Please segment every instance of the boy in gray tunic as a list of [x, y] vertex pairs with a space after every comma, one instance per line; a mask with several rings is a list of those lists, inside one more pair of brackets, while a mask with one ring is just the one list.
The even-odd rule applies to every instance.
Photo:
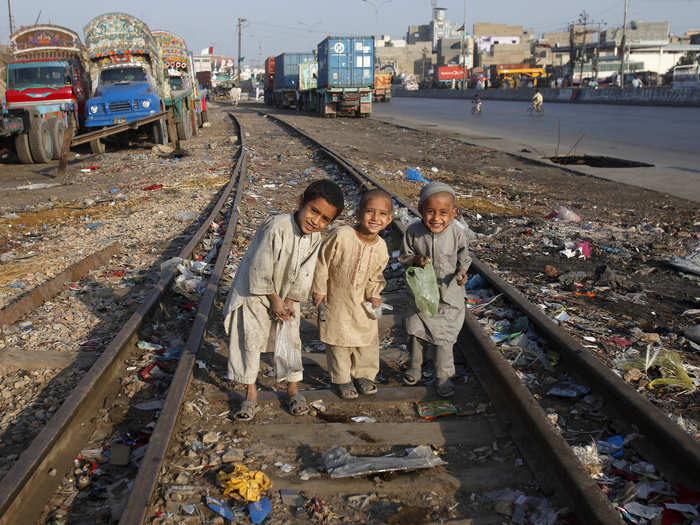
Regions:
[[422, 218], [409, 226], [404, 236], [403, 247], [405, 255], [402, 259], [404, 264], [423, 267], [429, 260], [434, 267], [440, 294], [440, 301], [437, 312], [433, 317], [419, 311], [412, 296], [407, 309], [406, 328], [411, 356], [410, 364], [403, 376], [404, 384], [415, 385], [422, 376], [423, 352], [426, 343], [435, 346], [435, 374], [437, 378], [437, 394], [445, 398], [454, 395], [454, 386], [450, 379], [455, 373], [453, 348], [465, 318], [465, 292], [466, 274], [471, 262], [464, 230], [453, 222], [457, 212], [455, 192], [448, 184], [433, 182], [426, 185], [420, 193], [419, 208]]

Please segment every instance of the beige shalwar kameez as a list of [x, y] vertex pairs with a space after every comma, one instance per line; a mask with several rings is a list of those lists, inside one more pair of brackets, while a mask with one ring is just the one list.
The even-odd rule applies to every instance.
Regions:
[[[270, 303], [266, 295], [277, 293], [281, 299], [295, 300], [295, 315], [288, 322], [292, 323], [293, 343], [301, 353], [301, 341], [299, 335], [299, 302], [308, 299], [321, 240], [321, 233], [303, 234], [292, 214], [269, 217], [258, 229], [238, 268], [225, 305], [225, 331], [230, 335], [228, 376], [230, 380], [245, 384], [255, 383], [259, 370], [261, 352], [274, 351], [276, 327], [270, 316]], [[299, 370], [289, 375], [286, 381], [295, 382], [302, 379], [303, 371]]]
[[319, 323], [320, 339], [328, 345], [327, 356], [331, 382], [337, 384], [348, 384], [354, 378], [364, 378], [374, 381], [379, 370], [378, 321], [370, 317], [362, 304], [371, 298], [378, 298], [386, 283], [382, 273], [390, 258], [385, 241], [379, 237], [371, 245], [363, 242], [352, 227], [344, 226], [339, 228], [328, 237], [321, 247], [313, 283], [312, 292], [327, 296], [327, 307], [326, 320]]

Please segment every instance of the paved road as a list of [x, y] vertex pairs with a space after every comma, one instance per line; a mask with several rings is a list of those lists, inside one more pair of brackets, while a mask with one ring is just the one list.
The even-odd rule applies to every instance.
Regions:
[[[420, 99], [394, 97], [390, 104], [373, 104], [374, 117], [401, 123], [440, 128], [463, 136], [466, 141], [532, 157], [553, 156], [558, 151], [559, 155], [588, 153], [644, 162], [655, 165], [649, 168], [603, 168], [575, 167], [580, 171], [600, 177], [627, 183], [693, 200], [700, 201], [700, 108], [687, 108], [545, 103], [545, 116], [531, 117], [526, 114], [527, 103], [521, 102], [484, 100], [482, 116], [471, 115], [471, 102], [466, 100]], [[520, 153], [524, 149], [530, 149], [533, 153]]]

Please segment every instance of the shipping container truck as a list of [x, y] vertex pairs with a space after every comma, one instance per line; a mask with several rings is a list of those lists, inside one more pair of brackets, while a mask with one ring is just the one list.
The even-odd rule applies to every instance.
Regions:
[[374, 76], [374, 88], [373, 101], [384, 102], [390, 102], [391, 98], [392, 74], [390, 73], [381, 73], [375, 71]]
[[312, 53], [283, 53], [274, 58], [274, 78], [273, 105], [279, 108], [289, 108], [296, 107], [300, 85], [299, 84], [300, 64], [317, 62]]
[[192, 68], [189, 55], [185, 41], [179, 36], [171, 32], [162, 30], [155, 30], [151, 32], [159, 47], [164, 69], [163, 73], [165, 78], [164, 89], [164, 101], [166, 110], [171, 110], [175, 120], [177, 133], [180, 140], [189, 140], [198, 128], [198, 118], [196, 114], [195, 93], [191, 74]]
[[[148, 26], [136, 17], [125, 13], [107, 13], [94, 18], [84, 27], [85, 41], [90, 60], [90, 70], [94, 91], [88, 102], [88, 110], [85, 126], [91, 130], [138, 120], [165, 110], [165, 86], [164, 69], [159, 47]], [[155, 143], [165, 144], [168, 140], [166, 119], [164, 118], [146, 125], [151, 127]], [[89, 143], [94, 153], [104, 153], [104, 143], [98, 138]]]
[[338, 115], [354, 115], [367, 118], [371, 112], [374, 83], [374, 38], [370, 36], [329, 36], [317, 45], [318, 70], [317, 87], [299, 94], [301, 103], [306, 111], [314, 111], [325, 117], [334, 117]]
[[18, 157], [23, 164], [44, 163], [59, 157], [65, 131], [70, 124], [76, 130], [83, 126], [86, 115], [86, 103], [90, 93], [90, 84], [86, 69], [86, 53], [78, 35], [69, 29], [52, 25], [37, 25], [22, 28], [11, 35], [10, 40], [12, 59], [7, 68], [6, 91], [6, 105], [9, 118], [21, 118], [23, 131], [17, 132], [14, 141]]
[[266, 58], [265, 63], [264, 86], [264, 103], [267, 105], [273, 105], [274, 101], [274, 89], [275, 67], [275, 57], [271, 56]]

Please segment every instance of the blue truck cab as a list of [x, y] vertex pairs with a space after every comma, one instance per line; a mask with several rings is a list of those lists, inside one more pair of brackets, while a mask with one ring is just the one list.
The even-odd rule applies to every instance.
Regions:
[[161, 107], [161, 101], [155, 88], [155, 83], [149, 71], [136, 62], [135, 64], [108, 66], [100, 70], [96, 88], [92, 97], [88, 100], [85, 126], [89, 128], [109, 126], [138, 120], [159, 112]]

